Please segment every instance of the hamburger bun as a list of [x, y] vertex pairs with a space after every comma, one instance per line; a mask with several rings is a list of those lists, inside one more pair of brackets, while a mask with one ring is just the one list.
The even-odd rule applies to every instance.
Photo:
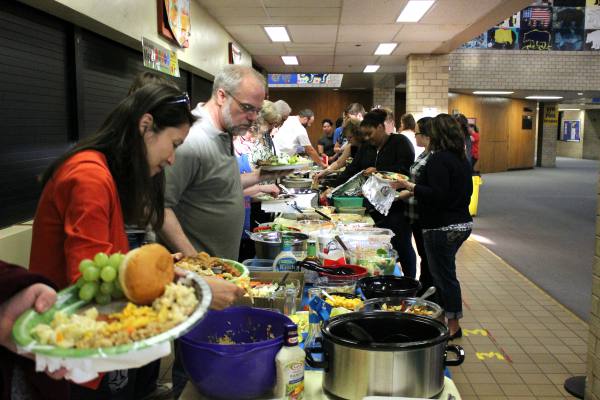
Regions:
[[150, 305], [155, 299], [163, 294], [167, 284], [173, 281], [174, 277], [174, 264], [173, 259], [170, 253], [166, 248], [159, 244], [148, 244], [128, 252], [122, 263], [119, 265], [119, 282], [126, 297], [132, 302], [139, 305]]

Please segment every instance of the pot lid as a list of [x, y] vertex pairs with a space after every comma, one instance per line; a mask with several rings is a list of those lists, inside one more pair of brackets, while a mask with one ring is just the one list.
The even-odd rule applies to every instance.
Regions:
[[[332, 319], [322, 328], [323, 336], [333, 342], [345, 346], [366, 350], [393, 351], [423, 348], [446, 342], [449, 338], [448, 328], [442, 323], [427, 317], [399, 312], [355, 312], [342, 315]], [[355, 336], [357, 326], [374, 339], [370, 342]]]

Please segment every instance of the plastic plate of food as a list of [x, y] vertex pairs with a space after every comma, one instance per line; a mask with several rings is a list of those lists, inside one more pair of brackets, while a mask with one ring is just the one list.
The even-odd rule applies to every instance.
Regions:
[[240, 284], [245, 287], [249, 282], [249, 271], [247, 267], [236, 261], [216, 257], [212, 257], [208, 254], [204, 252], [200, 252], [196, 257], [185, 257], [177, 262], [175, 266], [195, 273], [202, 276], [213, 276], [222, 278], [236, 284]]
[[109, 357], [147, 348], [176, 338], [186, 333], [201, 320], [207, 311], [212, 298], [209, 286], [195, 274], [188, 274], [176, 283], [167, 284], [163, 295], [155, 299], [151, 306], [138, 306], [125, 300], [116, 300], [104, 305], [94, 304], [80, 299], [80, 285], [73, 285], [58, 293], [55, 305], [49, 310], [43, 313], [28, 310], [18, 318], [13, 328], [13, 337], [17, 345], [26, 351], [47, 356], [66, 358], [86, 358]]
[[410, 179], [407, 176], [399, 173], [392, 172], [379, 171], [375, 173], [374, 174], [374, 175], [381, 179], [388, 181], [406, 180]]
[[264, 171], [277, 171], [292, 170], [301, 169], [312, 165], [312, 161], [295, 155], [289, 156], [287, 154], [283, 154], [279, 156], [273, 156], [266, 160], [258, 160], [257, 165]]

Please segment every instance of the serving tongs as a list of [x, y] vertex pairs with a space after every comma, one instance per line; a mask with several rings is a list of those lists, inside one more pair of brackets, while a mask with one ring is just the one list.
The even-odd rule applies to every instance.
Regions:
[[[304, 210], [303, 210], [297, 205], [296, 201], [292, 201], [294, 202], [287, 202], [286, 204], [293, 208], [295, 210], [299, 212], [300, 214], [304, 214]], [[324, 219], [328, 221], [332, 221], [332, 218], [320, 211], [315, 209], [314, 212], [321, 216]]]
[[353, 269], [346, 267], [339, 267], [329, 268], [321, 266], [320, 264], [314, 261], [301, 261], [296, 264], [302, 268], [314, 271], [319, 273], [323, 273], [333, 275], [347, 276], [355, 274], [355, 272]]

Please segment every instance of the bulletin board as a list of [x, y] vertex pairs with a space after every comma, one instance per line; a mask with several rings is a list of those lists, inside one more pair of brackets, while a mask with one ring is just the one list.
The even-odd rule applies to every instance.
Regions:
[[580, 120], [563, 120], [563, 126], [562, 141], [573, 142], [580, 142]]

